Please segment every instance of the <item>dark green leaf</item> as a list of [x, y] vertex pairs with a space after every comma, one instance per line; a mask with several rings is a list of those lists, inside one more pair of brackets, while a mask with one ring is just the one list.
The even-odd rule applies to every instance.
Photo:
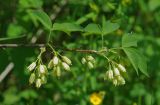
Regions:
[[123, 48], [124, 51], [128, 57], [133, 66], [137, 73], [138, 75], [138, 69], [144, 74], [147, 76], [148, 76], [147, 69], [147, 63], [145, 58], [137, 49], [133, 48]]
[[129, 48], [123, 48], [124, 51], [128, 57], [133, 66], [137, 73], [138, 75], [138, 65], [137, 58], [138, 60], [137, 56], [138, 56], [136, 52], [135, 54], [136, 50], [137, 49]]
[[133, 35], [132, 35], [127, 34], [123, 36], [122, 39], [122, 47], [129, 47], [134, 46], [132, 47], [137, 47], [137, 45], [138, 39]]
[[44, 25], [44, 27], [50, 30], [52, 29], [52, 24], [51, 20], [47, 14], [45, 12], [41, 11], [32, 11], [33, 15]]

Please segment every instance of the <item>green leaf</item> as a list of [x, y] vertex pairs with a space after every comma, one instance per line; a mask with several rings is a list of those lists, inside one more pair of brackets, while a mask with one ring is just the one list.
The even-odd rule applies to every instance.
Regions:
[[[138, 60], [139, 64], [138, 66], [140, 71], [147, 76], [150, 76], [148, 75], [147, 66], [147, 61], [145, 57], [142, 53], [138, 52], [139, 56], [139, 62]], [[137, 51], [138, 51], [138, 50], [137, 49]]]
[[124, 51], [128, 57], [130, 61], [137, 73], [138, 75], [138, 70], [139, 70], [144, 74], [147, 76], [148, 76], [147, 67], [147, 63], [145, 58], [143, 54], [140, 53], [137, 49], [133, 48], [123, 48]]
[[38, 95], [34, 90], [28, 89], [29, 90], [25, 90], [20, 93], [19, 96], [23, 98], [28, 99], [33, 98], [33, 99], [38, 97]]
[[158, 0], [150, 0], [148, 4], [149, 5], [149, 9], [152, 11], [156, 10], [159, 6], [160, 8], [160, 1]]
[[92, 12], [90, 13], [89, 13], [84, 16], [79, 18], [76, 22], [76, 24], [81, 24], [89, 20], [90, 19], [94, 20], [92, 19], [96, 18], [97, 14], [93, 12]]
[[21, 26], [18, 24], [13, 23], [9, 24], [7, 31], [7, 36], [10, 37], [14, 37], [19, 36], [24, 33], [25, 33], [25, 29]]
[[53, 29], [52, 28], [52, 23], [50, 18], [49, 17], [45, 12], [41, 11], [32, 11], [33, 15], [43, 24], [41, 25], [45, 25], [43, 26], [49, 30]]
[[83, 31], [83, 28], [80, 26], [76, 24], [72, 23], [54, 23], [53, 26], [52, 30], [56, 30], [66, 32], [64, 33], [70, 34], [72, 32], [79, 31]]
[[19, 4], [21, 8], [41, 8], [43, 4], [43, 1], [41, 0], [19, 0]]
[[101, 35], [102, 34], [101, 27], [97, 24], [90, 23], [92, 24], [88, 24], [85, 28], [84, 31], [88, 34], [100, 34]]
[[132, 35], [127, 34], [123, 36], [122, 39], [122, 47], [129, 47], [134, 46], [132, 47], [137, 47], [137, 45], [138, 39], [133, 35]]
[[102, 29], [103, 35], [106, 35], [116, 30], [120, 27], [118, 23], [113, 23], [109, 21], [105, 21], [105, 19], [103, 19]]
[[26, 38], [26, 35], [22, 35], [24, 36], [19, 36], [11, 38], [0, 38], [0, 42], [1, 44], [4, 43], [8, 43], [6, 44], [11, 43], [15, 43], [19, 42], [17, 43], [24, 42], [25, 42]]

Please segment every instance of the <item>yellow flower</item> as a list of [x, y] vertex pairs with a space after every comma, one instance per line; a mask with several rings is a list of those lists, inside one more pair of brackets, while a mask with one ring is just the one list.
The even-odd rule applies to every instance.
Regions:
[[90, 102], [94, 105], [100, 105], [102, 103], [103, 97], [98, 93], [92, 93], [90, 96]]

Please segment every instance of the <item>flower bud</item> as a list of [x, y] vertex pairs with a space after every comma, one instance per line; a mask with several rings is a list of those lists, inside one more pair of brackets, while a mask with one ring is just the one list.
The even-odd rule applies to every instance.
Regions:
[[88, 57], [87, 55], [87, 60], [90, 61], [94, 61], [95, 60], [90, 54]]
[[45, 75], [42, 75], [41, 77], [41, 81], [43, 84], [47, 83], [47, 79]]
[[47, 69], [45, 65], [40, 65], [39, 67], [39, 71], [41, 74], [45, 74], [47, 71]]
[[31, 84], [33, 84], [35, 80], [35, 77], [36, 79], [35, 73], [33, 73], [30, 75], [29, 82]]
[[28, 66], [27, 69], [30, 71], [34, 70], [36, 66], [36, 62], [34, 62]]
[[52, 69], [54, 65], [53, 64], [53, 59], [51, 60], [50, 61], [48, 65], [48, 68], [51, 69]]
[[57, 66], [56, 69], [56, 76], [59, 77], [61, 76], [61, 71], [59, 66]]
[[124, 85], [125, 83], [125, 81], [123, 77], [122, 76], [118, 76], [117, 78], [118, 82], [120, 85]]
[[70, 71], [70, 68], [68, 64], [64, 62], [62, 62], [62, 65], [65, 70]]
[[71, 60], [67, 57], [66, 56], [62, 56], [62, 60], [68, 64], [69, 65], [73, 64], [72, 63]]
[[83, 65], [84, 64], [86, 63], [86, 59], [83, 57], [81, 61]]
[[40, 88], [42, 83], [40, 78], [36, 80], [36, 87], [39, 88]]
[[90, 69], [94, 68], [94, 65], [90, 62], [87, 63], [87, 64], [89, 68]]
[[114, 76], [119, 76], [120, 74], [119, 70], [117, 70], [119, 69], [115, 67], [114, 70]]
[[59, 58], [56, 56], [54, 56], [53, 60], [53, 64], [54, 66], [58, 65], [59, 61]]
[[114, 78], [112, 82], [113, 82], [113, 85], [117, 86], [118, 84], [118, 83], [117, 79]]
[[113, 78], [113, 71], [112, 70], [108, 70], [106, 73], [107, 78], [110, 80], [114, 79]]
[[120, 64], [118, 64], [118, 67], [121, 72], [126, 72], [126, 71], [125, 67]]

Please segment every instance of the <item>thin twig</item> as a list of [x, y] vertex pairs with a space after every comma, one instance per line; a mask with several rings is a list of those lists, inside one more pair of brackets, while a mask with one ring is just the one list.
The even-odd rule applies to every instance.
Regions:
[[73, 51], [86, 53], [97, 53], [99, 51], [94, 50], [90, 50], [78, 49], [64, 49], [68, 51]]
[[5, 69], [1, 74], [0, 77], [0, 83], [3, 81], [8, 74], [10, 71], [11, 73], [11, 71], [14, 67], [14, 63], [12, 62], [10, 63], [9, 63], [7, 67]]
[[[0, 48], [10, 48], [23, 47], [39, 47], [37, 48], [42, 47], [46, 47], [49, 45], [45, 44], [0, 44]], [[56, 49], [58, 49], [66, 51], [72, 51], [86, 53], [96, 53], [99, 52], [95, 50], [81, 49], [71, 49], [58, 47], [52, 46]]]
[[5, 47], [10, 48], [11, 48], [14, 47], [12, 48], [17, 47], [45, 47], [47, 45], [43, 44], [0, 44], [0, 47], [5, 48]]

